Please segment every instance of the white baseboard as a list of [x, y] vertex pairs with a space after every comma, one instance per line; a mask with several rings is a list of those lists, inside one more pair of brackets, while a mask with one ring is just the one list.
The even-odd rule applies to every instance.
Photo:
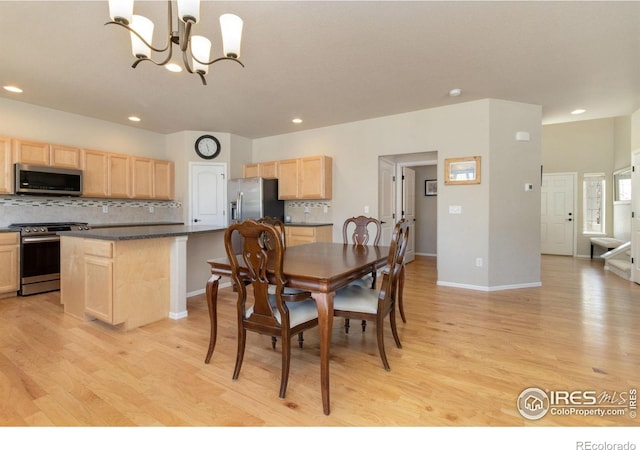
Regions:
[[[205, 294], [206, 292], [206, 288], [205, 288], [197, 290], [188, 292], [187, 294], [187, 298], [193, 297], [199, 295]], [[232, 285], [230, 281], [229, 282], [221, 283], [219, 284], [218, 289], [229, 287]]]
[[453, 287], [465, 289], [483, 291], [488, 292], [504, 290], [515, 289], [529, 288], [534, 287], [538, 287], [543, 286], [541, 282], [526, 283], [509, 285], [491, 286], [485, 286], [473, 285], [457, 283], [453, 283], [441, 281], [437, 281], [437, 285], [442, 286]]
[[415, 253], [415, 255], [420, 256], [426, 256], [433, 257], [437, 257], [437, 254], [435, 253]]

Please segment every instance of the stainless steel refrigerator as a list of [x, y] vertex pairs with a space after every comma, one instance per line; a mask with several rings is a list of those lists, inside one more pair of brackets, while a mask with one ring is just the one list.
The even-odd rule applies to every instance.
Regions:
[[249, 219], [258, 219], [262, 217], [269, 216], [284, 220], [284, 201], [278, 199], [278, 180], [258, 177], [242, 178], [229, 180], [227, 190], [229, 213], [229, 224], [236, 222], [240, 222]]

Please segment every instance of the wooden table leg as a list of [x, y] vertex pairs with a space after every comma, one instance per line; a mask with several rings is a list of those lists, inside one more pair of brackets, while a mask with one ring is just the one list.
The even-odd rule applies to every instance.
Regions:
[[207, 283], [206, 288], [206, 297], [208, 306], [210, 322], [210, 340], [207, 354], [205, 359], [205, 363], [209, 363], [215, 347], [217, 335], [217, 300], [218, 288], [220, 277], [212, 274]]
[[333, 301], [334, 293], [312, 293], [312, 296], [316, 302], [319, 318], [318, 316], [319, 327], [321, 367], [321, 389], [324, 414], [329, 416], [330, 412], [330, 388], [329, 367], [330, 349], [333, 319]]

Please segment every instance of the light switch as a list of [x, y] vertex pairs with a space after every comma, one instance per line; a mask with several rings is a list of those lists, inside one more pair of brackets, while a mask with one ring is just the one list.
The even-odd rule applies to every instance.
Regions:
[[533, 189], [533, 184], [529, 183], [526, 183], [525, 186], [525, 190], [526, 192], [534, 190]]
[[462, 212], [462, 206], [458, 205], [450, 205], [449, 208], [449, 214], [461, 214]]

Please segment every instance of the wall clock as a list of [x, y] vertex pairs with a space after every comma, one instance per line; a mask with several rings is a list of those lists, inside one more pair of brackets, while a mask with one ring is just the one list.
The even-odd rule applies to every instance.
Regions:
[[198, 155], [199, 156], [204, 159], [213, 159], [219, 155], [221, 148], [219, 140], [215, 137], [211, 135], [202, 135], [196, 140], [195, 145], [195, 150]]

